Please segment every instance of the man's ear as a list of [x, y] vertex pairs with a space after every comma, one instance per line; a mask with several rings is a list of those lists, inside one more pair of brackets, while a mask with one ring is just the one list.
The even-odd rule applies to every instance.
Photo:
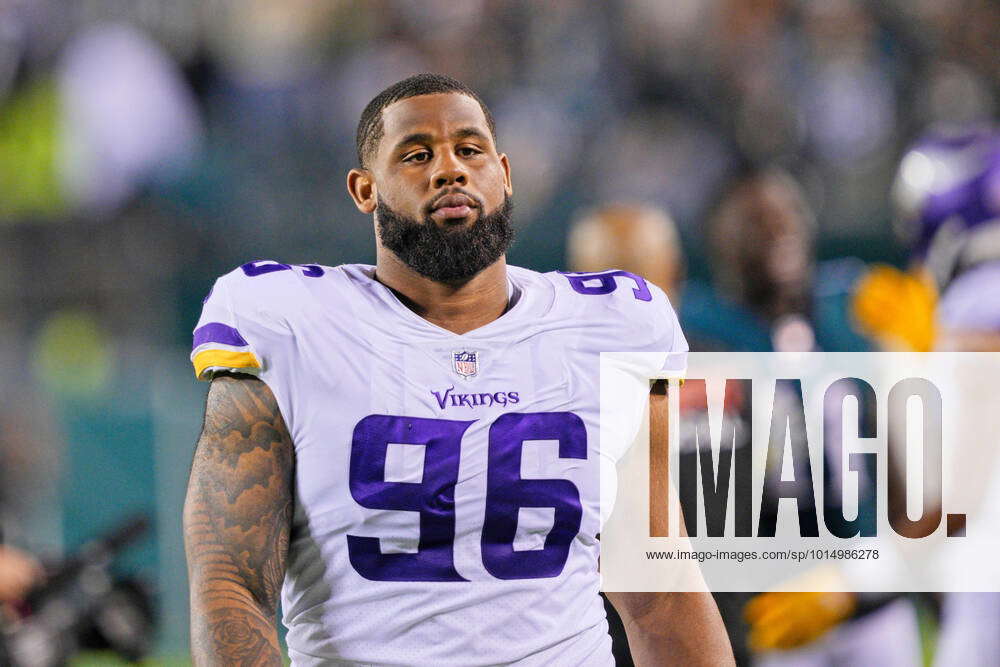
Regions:
[[506, 154], [500, 153], [499, 157], [504, 174], [504, 188], [507, 196], [511, 196], [513, 192], [510, 167], [509, 160]]
[[347, 187], [350, 195], [359, 211], [366, 214], [370, 214], [375, 211], [377, 204], [377, 192], [371, 172], [365, 169], [351, 169], [347, 176]]

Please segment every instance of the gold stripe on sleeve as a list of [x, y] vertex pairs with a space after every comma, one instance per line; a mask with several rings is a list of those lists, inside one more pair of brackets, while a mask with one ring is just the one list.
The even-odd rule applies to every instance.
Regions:
[[208, 368], [215, 367], [239, 369], [260, 369], [261, 365], [253, 353], [245, 351], [239, 352], [227, 350], [208, 349], [196, 354], [192, 361], [196, 375], [200, 380], [203, 372]]

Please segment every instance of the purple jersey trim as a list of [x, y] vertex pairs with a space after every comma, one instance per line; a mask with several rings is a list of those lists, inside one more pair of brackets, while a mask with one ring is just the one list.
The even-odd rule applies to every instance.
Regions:
[[210, 342], [236, 346], [247, 346], [248, 342], [244, 339], [237, 329], [221, 323], [215, 322], [211, 322], [195, 330], [193, 344], [194, 348]]

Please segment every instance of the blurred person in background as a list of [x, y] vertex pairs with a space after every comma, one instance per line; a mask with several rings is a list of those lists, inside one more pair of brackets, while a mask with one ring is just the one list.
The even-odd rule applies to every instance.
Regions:
[[684, 261], [678, 233], [674, 221], [664, 209], [640, 203], [615, 203], [598, 206], [577, 216], [569, 227], [567, 249], [567, 267], [572, 272], [596, 272], [619, 269], [640, 275], [664, 290], [675, 308], [679, 302], [684, 271]]
[[[505, 264], [512, 237], [510, 161], [496, 149], [494, 119], [475, 91], [448, 77], [423, 73], [396, 83], [375, 97], [360, 116], [356, 147], [359, 164], [348, 173], [348, 190], [359, 211], [374, 218], [378, 265], [296, 266], [267, 261], [249, 262], [217, 281], [205, 302], [191, 356], [198, 378], [212, 380], [183, 513], [190, 578], [192, 646], [196, 663], [215, 664], [247, 659], [278, 665], [281, 659], [274, 619], [280, 591], [292, 661], [303, 665], [335, 662], [612, 665], [611, 643], [598, 590], [599, 477], [585, 420], [596, 428], [598, 406], [593, 391], [567, 393], [562, 364], [546, 365], [545, 359], [569, 353], [580, 368], [592, 368], [602, 347], [634, 339], [633, 349], [655, 351], [657, 360], [633, 379], [638, 401], [649, 394], [647, 378], [681, 364], [687, 347], [666, 296], [639, 276], [540, 274]], [[732, 656], [716, 607], [707, 594], [609, 594], [624, 619], [633, 653], [640, 664], [731, 664]], [[558, 459], [590, 459], [578, 476], [543, 480], [521, 480], [522, 446], [533, 439], [558, 439]], [[547, 522], [520, 516], [525, 505], [554, 508]], [[419, 533], [398, 523], [399, 511], [419, 512]], [[459, 461], [482, 472], [460, 480]], [[538, 543], [528, 550], [514, 546], [522, 533]], [[569, 404], [575, 412], [531, 412]], [[571, 386], [592, 386], [593, 378], [583, 374]], [[575, 341], [572, 354], [562, 343], [563, 330]], [[437, 418], [455, 414], [481, 417], [471, 421]], [[636, 287], [617, 289], [616, 277]], [[465, 394], [467, 386], [492, 392]]]
[[[12, 506], [11, 500], [12, 496], [24, 495], [31, 499], [40, 497], [36, 488], [33, 493], [29, 485], [41, 481], [38, 472], [39, 463], [48, 463], [39, 460], [39, 454], [47, 453], [47, 449], [42, 442], [37, 448], [30, 447], [32, 443], [18, 437], [25, 434], [15, 424], [24, 415], [15, 413], [15, 407], [8, 403], [5, 410], [0, 411], [0, 664], [6, 664], [3, 627], [19, 617], [17, 606], [33, 588], [44, 580], [44, 570], [39, 560], [26, 551], [5, 543], [4, 523], [23, 529], [22, 522], [25, 516], [19, 509], [24, 507], [24, 498], [19, 498], [20, 502]], [[28, 513], [32, 508], [25, 508]]]
[[[814, 222], [801, 188], [788, 174], [776, 169], [754, 169], [737, 177], [724, 192], [706, 229], [717, 295], [708, 296], [709, 303], [691, 303], [695, 297], [688, 291], [681, 313], [694, 312], [699, 318], [683, 319], [695, 338], [700, 334], [728, 348], [755, 351], [854, 351], [867, 349], [866, 340], [851, 326], [849, 305], [854, 283], [860, 275], [861, 264], [849, 261], [817, 266], [813, 254]], [[909, 600], [862, 600], [852, 593], [764, 593], [752, 598], [741, 612], [749, 624], [748, 644], [755, 650], [754, 664], [777, 665], [880, 664], [906, 667], [919, 663], [919, 639], [915, 612]], [[858, 512], [874, 511], [874, 498], [860, 498]], [[741, 627], [737, 621], [729, 619], [730, 629]], [[813, 508], [799, 508], [800, 512], [815, 513]], [[885, 643], [885, 636], [894, 636], [895, 642]], [[875, 470], [861, 471], [857, 474], [875, 474]], [[824, 473], [839, 467], [824, 466]]]
[[[52, 514], [56, 501], [61, 446], [52, 426], [52, 417], [39, 396], [23, 388], [31, 384], [25, 378], [16, 393], [5, 392], [0, 414], [0, 604], [10, 620], [18, 616], [16, 603], [22, 602], [26, 594], [45, 580], [43, 565], [32, 553], [44, 553], [58, 546], [57, 538], [52, 535]], [[0, 626], [5, 621], [0, 613]]]
[[[795, 345], [798, 351], [814, 349], [815, 341], [814, 329], [809, 321], [811, 310], [813, 258], [812, 253], [813, 220], [802, 192], [786, 173], [775, 171], [753, 173], [740, 177], [724, 195], [716, 212], [709, 224], [709, 247], [715, 285], [723, 298], [758, 318], [770, 328], [773, 348], [779, 350]], [[786, 341], [785, 330], [799, 332], [800, 336]]]
[[911, 250], [911, 264], [905, 273], [880, 264], [870, 273], [853, 303], [856, 318], [885, 348], [924, 351], [932, 349], [953, 350], [995, 350], [990, 296], [1000, 283], [1000, 224], [1000, 134], [988, 127], [966, 128], [949, 126], [924, 135], [903, 156], [892, 192], [897, 212], [896, 231]]
[[0, 544], [0, 603], [14, 603], [22, 600], [26, 593], [42, 579], [43, 573], [40, 563], [32, 556], [16, 548]]
[[[45, 469], [51, 461], [42, 459], [44, 454], [51, 454], [44, 442], [38, 442], [36, 438], [25, 438], [26, 434], [16, 423], [25, 419], [25, 414], [16, 413], [12, 406], [8, 404], [7, 409], [0, 411], [0, 603], [11, 603], [20, 601], [28, 590], [42, 579], [43, 572], [38, 560], [24, 551], [6, 543], [5, 538], [4, 524], [15, 525], [23, 532], [23, 521], [32, 508], [27, 507], [20, 511], [24, 504], [24, 498], [18, 498], [22, 501], [16, 504], [11, 501], [21, 495], [33, 501], [41, 497], [36, 485], [47, 481], [38, 468]], [[29, 539], [38, 537], [28, 534]]]
[[706, 240], [712, 275], [712, 288], [689, 282], [681, 313], [693, 334], [723, 349], [738, 351], [858, 351], [868, 349], [866, 339], [849, 323], [849, 296], [864, 264], [848, 259], [816, 264], [814, 257], [815, 221], [802, 187], [788, 173], [776, 168], [751, 168], [735, 176], [724, 188], [707, 225]]
[[[897, 212], [897, 230], [912, 251], [911, 267], [905, 273], [888, 266], [875, 267], [854, 302], [857, 317], [888, 350], [1000, 352], [1000, 133], [987, 126], [948, 126], [936, 128], [917, 140], [904, 154], [894, 183], [893, 198]], [[1000, 663], [1000, 593], [943, 593], [939, 631], [934, 662], [941, 667]], [[963, 478], [952, 486], [978, 506], [995, 493], [1000, 480], [996, 447], [986, 444], [976, 468], [985, 471], [979, 478]], [[977, 513], [975, 530], [995, 530], [997, 517], [986, 507], [986, 514]], [[994, 409], [995, 398], [987, 394], [985, 409]], [[966, 400], [973, 405], [983, 396], [971, 396]]]
[[32, 555], [2, 543], [2, 533], [0, 533], [0, 664], [9, 664], [8, 651], [4, 634], [7, 624], [16, 621], [18, 614], [15, 605], [23, 601], [28, 592], [43, 580], [44, 573], [41, 565]]

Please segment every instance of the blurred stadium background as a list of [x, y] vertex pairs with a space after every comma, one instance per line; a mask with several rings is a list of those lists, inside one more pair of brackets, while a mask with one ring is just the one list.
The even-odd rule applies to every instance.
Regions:
[[[1000, 5], [991, 0], [624, 0], [614, 2], [496, 0], [5, 0], [0, 7], [0, 519], [7, 542], [56, 558], [138, 511], [151, 515], [155, 530], [117, 561], [117, 570], [142, 577], [154, 592], [158, 613], [156, 656], [184, 656], [187, 638], [186, 583], [179, 514], [206, 387], [196, 383], [188, 361], [191, 329], [213, 278], [252, 258], [331, 264], [374, 261], [372, 222], [356, 212], [344, 189], [345, 171], [354, 165], [354, 132], [361, 108], [382, 87], [418, 71], [453, 75], [480, 91], [496, 115], [500, 148], [512, 158], [518, 233], [510, 262], [543, 271], [565, 267], [568, 224], [586, 211], [610, 202], [640, 203], [669, 211], [679, 230], [691, 295], [712, 285], [706, 224], [728, 182], [751, 168], [781, 168], [797, 180], [815, 219], [814, 261], [840, 259], [848, 282], [873, 260], [903, 266], [907, 253], [892, 237], [890, 188], [903, 149], [930, 125], [993, 123], [1000, 100]], [[682, 309], [703, 320], [714, 317], [694, 296]]]

